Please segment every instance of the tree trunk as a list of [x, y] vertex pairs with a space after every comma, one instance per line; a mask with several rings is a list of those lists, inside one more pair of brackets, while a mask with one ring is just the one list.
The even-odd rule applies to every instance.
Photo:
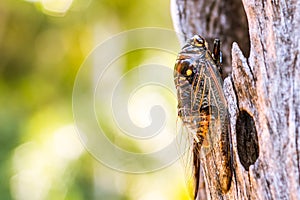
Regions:
[[[226, 193], [218, 191], [217, 187], [211, 187], [217, 175], [206, 169], [204, 174], [206, 189], [206, 193], [199, 193], [198, 199], [300, 199], [300, 156], [299, 151], [300, 141], [299, 137], [300, 127], [300, 61], [298, 57], [300, 46], [300, 1], [292, 0], [287, 1], [267, 0], [258, 1], [252, 0], [209, 1], [199, 0], [172, 0], [171, 10], [175, 28], [179, 33], [182, 44], [188, 38], [196, 34], [203, 36], [212, 45], [212, 38], [221, 38], [224, 61], [224, 66], [228, 75], [224, 82], [224, 92], [227, 100], [230, 118], [230, 137], [233, 175], [230, 188]], [[212, 157], [216, 163], [221, 163], [220, 157]]]

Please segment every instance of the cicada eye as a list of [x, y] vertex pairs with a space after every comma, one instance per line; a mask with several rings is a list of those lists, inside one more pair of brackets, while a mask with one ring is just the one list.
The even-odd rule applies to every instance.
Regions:
[[190, 77], [194, 74], [193, 69], [194, 71], [194, 67], [189, 61], [183, 60], [179, 60], [181, 61], [178, 61], [175, 67], [178, 72], [182, 75], [186, 77]]
[[186, 76], [191, 76], [193, 72], [192, 69], [187, 69], [185, 73]]
[[195, 46], [205, 46], [205, 41], [201, 36], [197, 35], [196, 34], [193, 38], [193, 42]]

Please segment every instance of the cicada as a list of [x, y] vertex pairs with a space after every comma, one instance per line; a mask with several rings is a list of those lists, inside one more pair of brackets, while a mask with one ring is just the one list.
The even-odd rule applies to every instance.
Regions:
[[[208, 50], [207, 42], [200, 35], [196, 35], [187, 41], [178, 55], [174, 69], [174, 79], [177, 91], [178, 103], [178, 116], [182, 121], [188, 132], [192, 137], [192, 147], [195, 189], [194, 192], [194, 198], [196, 199], [198, 191], [200, 175], [200, 165], [201, 157], [207, 164], [204, 170], [215, 170], [217, 178], [214, 184], [223, 193], [229, 190], [232, 175], [231, 170], [231, 166], [229, 142], [229, 122], [227, 105], [223, 90], [223, 81], [221, 75], [221, 66], [222, 57], [220, 49], [220, 40], [216, 39], [214, 43], [213, 53]], [[208, 160], [212, 158], [212, 154], [222, 156], [222, 162], [218, 163]]]

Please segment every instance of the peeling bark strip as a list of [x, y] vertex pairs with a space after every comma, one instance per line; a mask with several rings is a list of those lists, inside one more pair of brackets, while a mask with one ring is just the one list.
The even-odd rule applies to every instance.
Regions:
[[[232, 158], [234, 174], [230, 189], [227, 193], [220, 193], [213, 187], [216, 174], [211, 173], [209, 168], [204, 169], [207, 199], [299, 199], [300, 193], [300, 112], [300, 61], [299, 57], [300, 45], [300, 1], [294, 0], [285, 1], [269, 0], [258, 1], [254, 0], [245, 0], [241, 1], [235, 0], [225, 1], [217, 0], [213, 1], [195, 0], [172, 0], [172, 14], [175, 30], [185, 36], [179, 39], [183, 42], [194, 34], [199, 34], [208, 39], [219, 37], [222, 42], [225, 65], [233, 68], [224, 83], [224, 92], [227, 100], [230, 119]], [[241, 151], [242, 143], [246, 139], [246, 149], [249, 144], [248, 152]], [[212, 156], [212, 162], [221, 163], [216, 157]], [[256, 129], [257, 139], [253, 134]], [[247, 130], [243, 132], [243, 124]], [[245, 116], [241, 118], [241, 111]], [[200, 195], [198, 199], [203, 199]], [[239, 45], [244, 53], [240, 50]]]

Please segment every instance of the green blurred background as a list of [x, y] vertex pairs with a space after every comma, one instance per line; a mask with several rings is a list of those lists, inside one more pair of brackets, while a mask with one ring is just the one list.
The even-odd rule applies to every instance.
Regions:
[[[70, 199], [74, 200], [85, 199], [183, 199], [187, 198], [187, 194], [181, 168], [176, 163], [160, 171], [147, 174], [139, 175], [126, 174], [112, 170], [100, 164], [89, 154], [85, 150], [77, 137], [74, 126], [72, 110], [72, 90], [77, 71], [87, 55], [98, 43], [120, 32], [135, 28], [146, 27], [153, 27], [172, 28], [169, 5], [170, 1], [152, 0], [127, 1], [121, 0], [1, 0], [0, 5], [0, 131], [1, 150], [0, 155], [1, 160], [0, 177], [0, 200], [12, 199], [29, 200], [42, 199]], [[129, 68], [133, 63], [127, 62]]]

